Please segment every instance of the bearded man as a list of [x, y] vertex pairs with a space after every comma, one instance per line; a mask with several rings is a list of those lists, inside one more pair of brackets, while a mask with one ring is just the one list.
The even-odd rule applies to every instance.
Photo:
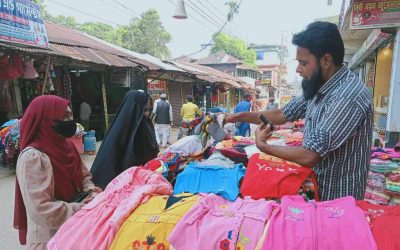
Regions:
[[359, 200], [364, 198], [369, 167], [369, 159], [372, 136], [373, 112], [373, 103], [371, 94], [363, 82], [343, 64], [344, 52], [344, 44], [336, 25], [326, 22], [314, 22], [307, 26], [306, 30], [294, 35], [292, 43], [297, 46], [296, 58], [298, 62], [297, 71], [303, 78], [302, 86], [303, 95], [294, 98], [282, 109], [254, 112], [245, 112], [226, 116], [225, 122], [247, 122], [260, 124], [259, 114], [263, 114], [273, 124], [278, 125], [301, 119], [305, 120], [304, 140], [301, 146], [293, 147], [268, 145], [267, 140], [271, 135], [270, 125], [266, 126], [261, 123], [256, 132], [256, 145], [263, 152], [311, 168], [315, 171], [317, 179], [319, 196], [321, 200], [331, 200], [342, 197], [351, 196]]

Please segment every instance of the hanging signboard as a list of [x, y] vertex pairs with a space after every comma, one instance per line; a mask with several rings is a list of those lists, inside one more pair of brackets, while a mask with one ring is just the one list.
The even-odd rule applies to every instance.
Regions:
[[10, 42], [40, 47], [48, 47], [48, 39], [42, 15], [40, 6], [28, 0], [0, 0], [0, 40]]
[[351, 22], [350, 29], [354, 30], [357, 29], [384, 28], [389, 27], [400, 27], [400, 0], [354, 0], [352, 7]]
[[110, 83], [113, 84], [118, 85], [121, 87], [129, 87], [129, 82], [130, 82], [129, 78], [129, 74], [127, 69], [120, 69], [110, 72]]
[[150, 96], [155, 95], [159, 95], [163, 93], [166, 93], [167, 87], [167, 85], [166, 81], [162, 80], [156, 80], [150, 79], [148, 80], [147, 91]]

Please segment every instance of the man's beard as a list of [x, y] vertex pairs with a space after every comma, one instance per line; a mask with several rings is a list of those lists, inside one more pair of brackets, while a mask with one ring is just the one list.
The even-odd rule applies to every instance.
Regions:
[[323, 80], [322, 71], [320, 65], [317, 66], [317, 71], [313, 73], [309, 80], [304, 80], [303, 78], [302, 85], [303, 95], [306, 100], [309, 100], [315, 96], [315, 95], [318, 91], [323, 85], [324, 84]]

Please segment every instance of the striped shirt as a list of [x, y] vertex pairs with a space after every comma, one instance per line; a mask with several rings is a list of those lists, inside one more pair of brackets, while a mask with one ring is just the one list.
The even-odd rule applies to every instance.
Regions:
[[362, 81], [344, 65], [329, 81], [324, 84], [312, 99], [306, 100], [303, 96], [295, 97], [282, 111], [289, 121], [305, 119], [305, 126], [303, 147], [321, 155], [321, 159], [313, 168], [317, 177], [319, 196], [321, 200], [331, 200], [346, 196], [352, 196], [359, 200], [364, 198], [369, 167], [370, 153], [372, 137], [373, 111], [372, 95]]

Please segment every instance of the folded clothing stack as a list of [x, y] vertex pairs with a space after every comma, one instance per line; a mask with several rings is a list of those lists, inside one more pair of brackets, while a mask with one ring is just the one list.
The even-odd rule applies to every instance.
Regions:
[[375, 158], [376, 159], [372, 159], [371, 162], [370, 170], [377, 173], [382, 173], [384, 174], [389, 173], [399, 168], [399, 164], [390, 160], [383, 160]]
[[391, 197], [385, 192], [385, 184], [386, 178], [384, 174], [378, 173], [377, 173], [370, 171], [368, 175], [366, 192], [365, 197], [365, 199], [375, 204], [388, 204]]

